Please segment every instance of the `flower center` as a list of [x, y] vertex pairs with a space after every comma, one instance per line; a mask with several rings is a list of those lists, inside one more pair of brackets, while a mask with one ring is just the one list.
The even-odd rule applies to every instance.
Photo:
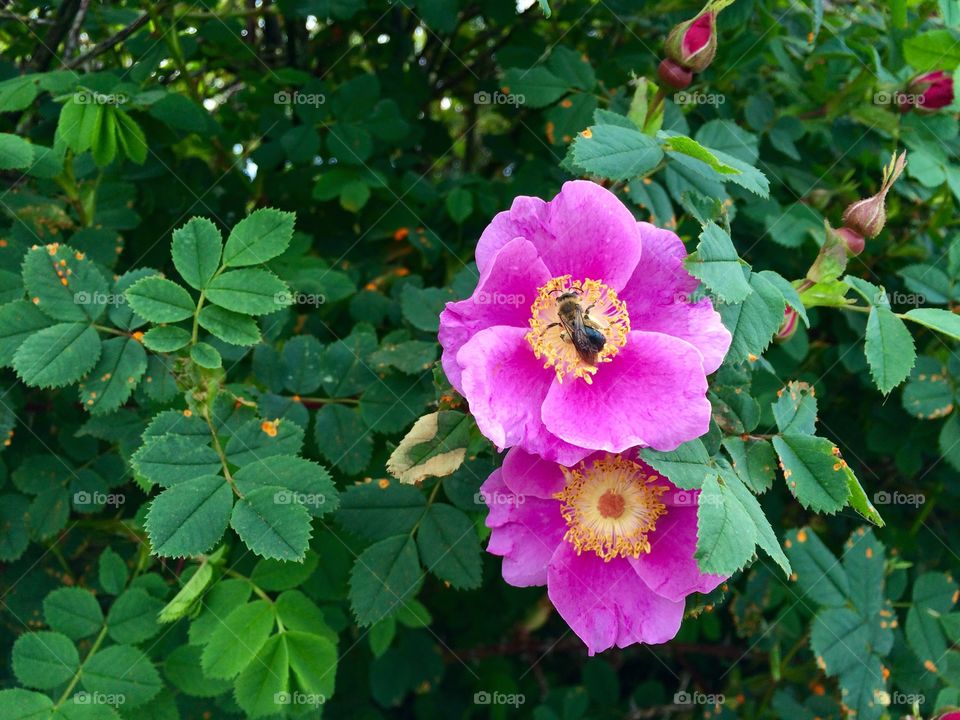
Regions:
[[625, 302], [618, 299], [615, 291], [597, 280], [572, 281], [570, 274], [553, 278], [540, 288], [531, 309], [530, 330], [526, 336], [537, 358], [545, 361], [544, 367], [554, 369], [560, 383], [569, 373], [590, 383], [599, 363], [610, 362], [626, 343], [630, 325]]
[[666, 507], [659, 499], [668, 489], [666, 485], [656, 483], [658, 476], [647, 474], [640, 465], [622, 457], [608, 455], [588, 465], [582, 462], [575, 468], [562, 468], [567, 481], [564, 489], [553, 496], [562, 503], [561, 514], [569, 526], [564, 539], [574, 545], [578, 554], [589, 549], [606, 561], [619, 557], [636, 557], [651, 550], [647, 535], [655, 529], [657, 519], [666, 513]]

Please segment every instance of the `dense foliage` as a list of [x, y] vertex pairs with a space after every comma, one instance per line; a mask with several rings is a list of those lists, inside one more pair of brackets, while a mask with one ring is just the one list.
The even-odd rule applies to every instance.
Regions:
[[[0, 718], [159, 719], [214, 717], [532, 717], [930, 718], [960, 704], [957, 522], [960, 420], [956, 410], [960, 289], [960, 139], [951, 79], [960, 62], [960, 2], [846, 3], [714, 0], [716, 45], [692, 55], [671, 28], [702, 13], [690, 3], [568, 0], [518, 9], [504, 0], [233, 0], [0, 3], [0, 435]], [[680, 488], [699, 491], [698, 567], [731, 578], [710, 594], [690, 597], [680, 634], [669, 643], [614, 649], [591, 657], [539, 588], [504, 584], [500, 559], [484, 552], [488, 499], [479, 488], [502, 459], [440, 367], [439, 316], [446, 303], [475, 293], [477, 240], [493, 216], [524, 195], [550, 199], [573, 178], [591, 179], [614, 192], [639, 219], [676, 232], [687, 245], [687, 266], [733, 336], [723, 364], [710, 378], [711, 431], [673, 451], [640, 450], [642, 458]], [[531, 299], [494, 296], [488, 303], [527, 304]]]

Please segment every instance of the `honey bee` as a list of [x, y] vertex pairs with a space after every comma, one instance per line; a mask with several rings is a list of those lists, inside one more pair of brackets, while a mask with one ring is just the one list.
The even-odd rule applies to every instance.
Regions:
[[559, 321], [546, 326], [543, 332], [558, 326], [562, 327], [561, 338], [573, 344], [580, 358], [585, 362], [595, 366], [598, 353], [602, 350], [606, 342], [606, 338], [599, 327], [589, 316], [589, 312], [593, 305], [586, 308], [582, 308], [579, 293], [567, 290], [557, 297], [557, 312]]

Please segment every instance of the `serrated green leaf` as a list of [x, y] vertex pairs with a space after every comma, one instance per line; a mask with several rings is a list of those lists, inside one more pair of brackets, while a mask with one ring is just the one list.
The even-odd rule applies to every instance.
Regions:
[[155, 352], [173, 352], [186, 346], [191, 341], [191, 336], [189, 332], [182, 328], [174, 326], [160, 326], [149, 329], [144, 335], [142, 339], [144, 346]]
[[162, 690], [163, 684], [155, 667], [144, 653], [137, 648], [127, 645], [116, 645], [100, 650], [85, 662], [81, 679], [82, 686], [90, 692], [124, 697], [124, 708], [140, 706], [153, 698]]
[[51, 326], [53, 322], [47, 315], [43, 313], [31, 302], [20, 300], [0, 305], [0, 364], [7, 366], [11, 365], [16, 351], [27, 338], [37, 331]]
[[827, 439], [809, 435], [787, 434], [773, 437], [773, 444], [779, 457], [787, 485], [791, 492], [803, 506], [817, 512], [831, 514], [843, 508], [847, 503], [850, 491], [844, 469], [845, 465], [836, 450], [836, 446]]
[[544, 67], [535, 67], [530, 69], [512, 68], [508, 69], [504, 74], [501, 86], [503, 93], [516, 99], [516, 103], [535, 108], [545, 107], [557, 100], [569, 91], [568, 84]]
[[288, 501], [289, 491], [277, 485], [258, 488], [237, 501], [230, 519], [231, 525], [250, 550], [259, 556], [283, 560], [301, 561], [307, 548], [311, 532], [310, 515], [303, 505]]
[[781, 569], [786, 577], [790, 576], [792, 568], [769, 521], [755, 496], [736, 475], [727, 471], [722, 476], [725, 482], [748, 515], [753, 526], [757, 544], [774, 560]]
[[101, 354], [101, 344], [97, 331], [88, 325], [81, 323], [61, 323], [35, 332], [23, 342], [14, 354], [13, 367], [25, 384], [36, 387], [47, 388], [61, 387], [75, 382], [92, 369]]
[[222, 238], [215, 224], [206, 218], [195, 217], [173, 232], [172, 240], [172, 256], [175, 267], [187, 284], [198, 290], [203, 290], [219, 269], [222, 247]]
[[116, 642], [123, 644], [137, 644], [159, 633], [160, 627], [157, 621], [157, 615], [164, 606], [164, 602], [139, 588], [132, 588], [122, 593], [114, 602], [107, 616], [108, 635]]
[[766, 440], [744, 440], [740, 437], [725, 437], [722, 442], [723, 446], [729, 453], [734, 470], [751, 491], [757, 494], [765, 492], [771, 488], [775, 479], [776, 465], [776, 455], [770, 442]]
[[191, 347], [190, 353], [190, 357], [192, 361], [201, 367], [209, 369], [216, 369], [222, 367], [222, 358], [219, 352], [212, 346], [204, 342], [199, 342]]
[[219, 471], [221, 464], [219, 456], [208, 444], [208, 435], [201, 436], [191, 435], [165, 434], [148, 439], [131, 459], [136, 470], [147, 479], [164, 487], [171, 487], [179, 483], [200, 477], [212, 475]]
[[101, 587], [109, 594], [118, 595], [122, 592], [128, 580], [129, 572], [125, 562], [122, 557], [108, 546], [101, 554], [98, 560], [98, 580]]
[[138, 281], [128, 288], [125, 294], [128, 301], [136, 313], [147, 320], [157, 323], [167, 323], [180, 321], [192, 316], [196, 305], [187, 290], [170, 280], [157, 276], [149, 276]]
[[223, 251], [223, 261], [225, 266], [232, 267], [252, 265], [263, 263], [283, 253], [288, 246], [292, 237], [295, 219], [295, 214], [270, 208], [264, 208], [255, 211], [238, 223], [232, 230]]
[[278, 710], [277, 694], [288, 690], [289, 654], [283, 635], [275, 635], [260, 649], [255, 658], [238, 677], [235, 684], [235, 694], [237, 702], [251, 719], [276, 714]]
[[34, 149], [32, 144], [27, 140], [15, 135], [7, 133], [0, 133], [0, 170], [24, 169], [30, 167], [34, 161]]
[[783, 319], [785, 301], [779, 291], [761, 275], [751, 272], [749, 282], [753, 291], [742, 304], [721, 304], [718, 309], [724, 324], [731, 332], [733, 337], [726, 361], [735, 363], [747, 360], [752, 356], [758, 356], [766, 350]]
[[291, 562], [272, 559], [263, 559], [257, 562], [250, 577], [255, 586], [268, 591], [277, 591], [286, 590], [297, 587], [305, 582], [317, 568], [318, 562], [317, 555], [311, 551], [308, 551], [303, 562]]
[[200, 311], [198, 319], [200, 325], [221, 340], [227, 343], [240, 346], [246, 346], [253, 345], [259, 342], [261, 337], [256, 321], [247, 315], [238, 313], [213, 305], [207, 305]]
[[54, 244], [32, 248], [24, 258], [22, 272], [24, 284], [31, 302], [44, 313], [55, 320], [71, 322], [84, 322], [98, 319], [105, 311], [108, 291], [108, 283], [94, 263], [68, 245]]
[[325, 700], [333, 694], [337, 662], [337, 651], [335, 645], [328, 639], [313, 633], [298, 631], [286, 631], [283, 636], [288, 646], [290, 669], [302, 692]]
[[4, 707], [11, 713], [10, 720], [49, 720], [55, 704], [47, 695], [18, 688], [0, 690], [0, 707]]
[[74, 587], [62, 587], [48, 594], [43, 602], [44, 618], [51, 629], [67, 636], [73, 640], [78, 640], [92, 635], [99, 631], [103, 623], [104, 617], [98, 602], [93, 594], [86, 589]]
[[316, 413], [314, 428], [315, 443], [321, 454], [337, 467], [347, 474], [355, 475], [361, 473], [370, 463], [373, 447], [373, 438], [358, 410], [349, 408], [342, 405], [327, 404]]
[[729, 486], [720, 482], [716, 475], [704, 479], [699, 497], [698, 514], [698, 537], [695, 557], [702, 572], [729, 575], [740, 569], [754, 557], [757, 540], [756, 528], [747, 511]]
[[422, 582], [422, 575], [414, 539], [408, 535], [400, 535], [386, 538], [368, 547], [359, 557], [351, 572], [349, 596], [351, 606], [358, 623], [362, 626], [372, 625], [390, 615], [408, 598], [416, 594]]
[[167, 557], [184, 557], [197, 555], [207, 552], [219, 541], [227, 527], [233, 505], [233, 493], [223, 477], [212, 475], [205, 475], [178, 482], [165, 490], [152, 501], [146, 520], [146, 529], [151, 541], [152, 549], [155, 554]]
[[304, 430], [294, 422], [285, 420], [263, 421], [254, 419], [244, 423], [231, 435], [226, 444], [225, 451], [229, 462], [240, 467], [277, 455], [297, 455], [302, 447]]
[[613, 125], [595, 125], [577, 135], [571, 147], [571, 154], [574, 162], [588, 174], [614, 180], [628, 180], [644, 174], [656, 167], [663, 157], [663, 151], [656, 140], [636, 129]]
[[798, 585], [805, 595], [820, 605], [830, 607], [841, 607], [847, 602], [850, 594], [850, 581], [844, 568], [836, 557], [823, 543], [818, 536], [811, 528], [807, 527], [789, 531], [785, 541], [786, 552], [792, 563]]
[[481, 549], [474, 525], [466, 514], [450, 505], [435, 503], [428, 508], [421, 521], [417, 534], [417, 544], [424, 567], [459, 590], [477, 587], [481, 584]]
[[66, 636], [57, 632], [41, 631], [25, 633], [19, 636], [13, 646], [12, 657], [12, 668], [19, 682], [28, 687], [40, 689], [50, 689], [70, 680], [79, 668], [79, 656], [73, 642]]
[[799, 434], [812, 435], [815, 431], [817, 416], [817, 403], [813, 387], [804, 382], [790, 381], [778, 394], [778, 399], [773, 405], [774, 418], [781, 433], [786, 434]]
[[85, 408], [93, 415], [102, 415], [116, 410], [130, 397], [147, 368], [147, 355], [141, 344], [131, 337], [117, 337], [104, 341], [101, 346], [102, 350], [99, 360], [87, 378], [79, 384], [80, 398]]
[[335, 519], [347, 530], [360, 536], [375, 540], [379, 540], [390, 536], [409, 532], [423, 515], [426, 505], [422, 492], [415, 487], [388, 481], [380, 481], [376, 483], [369, 482], [358, 484], [348, 488], [341, 497], [341, 506]]
[[317, 463], [291, 455], [276, 455], [260, 460], [256, 460], [245, 465], [234, 475], [234, 480], [239, 490], [245, 494], [263, 486], [279, 486], [288, 492], [279, 496], [279, 501], [304, 505], [312, 516], [320, 517], [337, 509], [339, 502], [338, 492], [328, 471]]
[[676, 486], [683, 489], [693, 489], [700, 488], [707, 479], [716, 476], [716, 468], [712, 465], [709, 454], [701, 440], [696, 439], [682, 444], [676, 450], [665, 452], [657, 451], [647, 448], [641, 450], [640, 455], [643, 460], [670, 480]]
[[242, 671], [254, 658], [267, 641], [275, 624], [275, 611], [273, 605], [265, 600], [256, 600], [235, 608], [222, 618], [219, 625], [214, 629], [203, 650], [202, 659], [202, 666], [205, 673], [212, 678], [230, 679]]
[[291, 304], [292, 297], [286, 284], [271, 272], [261, 269], [244, 269], [227, 272], [217, 276], [207, 286], [206, 294], [210, 301], [232, 311], [248, 315], [260, 315], [272, 313]]
[[212, 560], [222, 551], [217, 550], [210, 558], [205, 558], [189, 578], [182, 586], [174, 597], [161, 609], [157, 616], [158, 622], [165, 623], [172, 622], [188, 615], [199, 602], [200, 597], [209, 585], [213, 578]]
[[878, 388], [884, 393], [888, 393], [907, 378], [915, 362], [916, 354], [912, 337], [902, 320], [887, 307], [873, 305], [868, 318], [866, 332], [865, 352], [872, 376]]
[[936, 331], [956, 340], [960, 340], [960, 317], [951, 311], [931, 308], [920, 308], [911, 310], [905, 313], [905, 318]]
[[729, 234], [714, 223], [709, 223], [701, 233], [697, 253], [686, 261], [685, 265], [689, 273], [699, 279], [723, 300], [729, 303], [740, 303], [752, 292], [750, 284], [744, 274], [744, 266], [737, 253]]

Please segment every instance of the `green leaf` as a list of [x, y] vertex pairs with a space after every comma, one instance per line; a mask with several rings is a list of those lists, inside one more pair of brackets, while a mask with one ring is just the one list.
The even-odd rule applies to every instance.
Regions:
[[78, 386], [82, 403], [92, 415], [101, 415], [114, 411], [125, 403], [137, 386], [147, 367], [147, 356], [142, 344], [131, 337], [116, 337], [102, 342], [100, 358], [88, 377]]
[[0, 133], [0, 170], [24, 169], [30, 167], [34, 160], [34, 149], [30, 142], [16, 135], [5, 133]]
[[788, 531], [785, 542], [786, 552], [792, 563], [798, 584], [803, 594], [820, 605], [830, 607], [842, 607], [847, 601], [850, 594], [850, 581], [845, 570], [836, 557], [824, 544], [810, 527]]
[[868, 318], [866, 330], [865, 352], [872, 376], [877, 386], [883, 393], [887, 393], [906, 379], [915, 362], [916, 356], [913, 339], [905, 324], [888, 307], [872, 306]]
[[785, 435], [773, 437], [773, 444], [779, 457], [787, 485], [791, 492], [803, 506], [816, 512], [831, 514], [843, 508], [848, 502], [850, 491], [844, 470], [845, 464], [840, 457], [835, 445], [826, 439], [809, 435]]
[[212, 346], [204, 342], [199, 342], [191, 347], [190, 353], [190, 357], [192, 361], [201, 367], [209, 369], [216, 369], [222, 367], [222, 358], [219, 352]]
[[95, 596], [88, 590], [75, 587], [62, 587], [48, 594], [43, 601], [44, 618], [51, 629], [67, 636], [73, 640], [78, 640], [92, 635], [99, 631], [103, 623], [103, 614]]
[[145, 319], [157, 323], [177, 322], [192, 316], [195, 310], [195, 302], [183, 287], [167, 279], [157, 276], [149, 276], [138, 281], [128, 288], [125, 294], [128, 301], [136, 313]]
[[293, 234], [295, 214], [270, 208], [264, 208], [255, 211], [238, 223], [232, 230], [223, 251], [223, 261], [225, 266], [232, 267], [261, 264], [283, 253], [288, 247]]
[[720, 161], [710, 150], [691, 138], [681, 135], [671, 135], [665, 141], [665, 149], [669, 152], [679, 152], [705, 163], [718, 173], [726, 175], [738, 174], [740, 171], [735, 168]]
[[960, 318], [952, 311], [928, 308], [911, 309], [905, 314], [905, 318], [914, 322], [925, 326], [956, 340], [960, 340]]
[[473, 197], [469, 190], [459, 187], [452, 190], [446, 197], [445, 204], [447, 211], [451, 218], [455, 223], [460, 224], [473, 213]]
[[237, 501], [230, 519], [231, 525], [250, 550], [259, 556], [283, 560], [302, 561], [307, 548], [311, 532], [310, 515], [304, 506], [287, 500], [290, 491], [278, 486], [264, 486], [253, 491]]
[[920, 73], [935, 70], [953, 71], [960, 63], [960, 50], [952, 33], [945, 29], [936, 29], [913, 35], [903, 40], [903, 50], [904, 56], [909, 64]]
[[230, 518], [233, 496], [230, 487], [221, 476], [205, 475], [179, 482], [166, 489], [152, 501], [146, 520], [146, 529], [151, 541], [153, 552], [164, 557], [183, 557], [199, 555], [208, 551], [221, 539]]
[[203, 290], [219, 269], [222, 249], [222, 238], [215, 224], [206, 218], [195, 217], [173, 232], [172, 240], [172, 256], [175, 267], [187, 284], [198, 290]]
[[118, 595], [122, 592], [128, 580], [129, 574], [126, 564], [122, 557], [110, 548], [108, 546], [100, 555], [98, 563], [98, 579], [101, 587], [109, 594]]
[[347, 474], [354, 475], [361, 473], [370, 463], [373, 447], [373, 437], [357, 409], [352, 409], [341, 405], [327, 404], [316, 413], [314, 429], [315, 442], [321, 454], [337, 467]]
[[642, 449], [639, 454], [645, 462], [668, 478], [673, 484], [682, 489], [693, 489], [700, 488], [706, 480], [716, 476], [716, 468], [712, 466], [709, 454], [701, 440], [695, 439], [679, 446], [676, 450], [665, 452], [656, 451], [649, 448]]
[[435, 503], [429, 507], [423, 517], [417, 533], [417, 545], [425, 568], [458, 589], [478, 588], [481, 583], [481, 549], [474, 524], [466, 514], [450, 505]]
[[226, 616], [237, 608], [246, 604], [252, 594], [252, 587], [246, 579], [221, 579], [207, 591], [203, 598], [203, 602], [198, 616], [193, 619], [189, 628], [189, 640], [192, 645], [204, 645], [208, 643], [213, 634], [221, 627]]
[[325, 700], [333, 694], [337, 663], [337, 651], [335, 645], [328, 639], [315, 634], [301, 631], [287, 631], [283, 635], [288, 647], [290, 668], [300, 690], [310, 696], [316, 696]]
[[115, 642], [123, 644], [136, 644], [156, 635], [161, 629], [156, 617], [165, 605], [163, 601], [148, 594], [145, 590], [138, 588], [131, 588], [120, 595], [111, 607], [107, 617], [108, 634]]
[[176, 351], [186, 346], [191, 341], [191, 336], [189, 332], [182, 328], [174, 326], [159, 326], [150, 329], [144, 335], [142, 339], [144, 346], [153, 351], [163, 353]]
[[147, 702], [157, 695], [162, 688], [163, 684], [156, 669], [144, 653], [136, 648], [128, 645], [115, 645], [99, 651], [85, 662], [81, 679], [82, 686], [90, 692], [117, 695], [124, 697], [124, 708], [135, 707]]
[[902, 392], [902, 403], [905, 410], [918, 419], [937, 419], [950, 415], [954, 408], [955, 393], [947, 370], [936, 358], [921, 356], [912, 370], [910, 377]]
[[663, 152], [656, 140], [638, 130], [614, 125], [594, 125], [576, 137], [571, 148], [573, 161], [588, 174], [614, 180], [628, 180], [644, 174], [656, 167], [663, 157]]
[[255, 321], [247, 315], [234, 312], [212, 305], [207, 305], [200, 311], [198, 319], [200, 325], [221, 340], [227, 343], [240, 346], [254, 345], [260, 341], [260, 330]]
[[7, 562], [15, 560], [25, 551], [29, 543], [29, 538], [26, 523], [29, 501], [21, 494], [5, 494], [0, 496], [0, 551], [0, 560]]
[[287, 285], [271, 272], [261, 269], [243, 269], [220, 274], [209, 283], [206, 293], [210, 301], [232, 311], [249, 315], [260, 315], [272, 313], [291, 304], [292, 298]]
[[289, 339], [284, 345], [282, 355], [287, 372], [283, 380], [283, 387], [297, 394], [308, 394], [317, 390], [320, 386], [322, 381], [320, 376], [323, 352], [323, 348], [320, 342], [312, 335], [299, 335]]
[[740, 437], [731, 436], [723, 438], [722, 445], [729, 453], [733, 467], [737, 474], [752, 492], [759, 494], [765, 492], [771, 488], [775, 479], [776, 457], [774, 450], [770, 442], [766, 440], [744, 440]]
[[441, 411], [423, 416], [413, 426], [391, 455], [387, 462], [387, 471], [403, 483], [414, 484], [428, 477], [445, 477], [453, 473], [463, 463], [475, 423], [468, 414], [449, 411]]
[[358, 623], [362, 626], [372, 625], [393, 614], [399, 605], [417, 593], [422, 582], [422, 575], [413, 538], [408, 535], [400, 535], [384, 539], [368, 547], [358, 558], [351, 571], [349, 597], [350, 603]]
[[850, 507], [852, 508], [865, 519], [877, 526], [881, 528], [885, 526], [885, 522], [874, 506], [868, 498], [859, 480], [854, 473], [849, 467], [844, 467], [850, 495], [848, 502]]
[[6, 708], [10, 713], [10, 720], [47, 720], [51, 717], [54, 706], [53, 702], [47, 695], [18, 688], [0, 690], [0, 707]]
[[723, 300], [729, 303], [739, 303], [745, 300], [752, 291], [748, 278], [744, 274], [744, 266], [737, 253], [729, 234], [714, 223], [709, 223], [702, 231], [697, 252], [684, 262], [689, 273], [700, 280]]
[[738, 476], [728, 471], [722, 474], [723, 479], [743, 508], [751, 520], [757, 544], [774, 560], [781, 569], [786, 577], [790, 576], [792, 569], [790, 564], [769, 521], [755, 496], [743, 483]]
[[250, 718], [273, 715], [278, 713], [277, 695], [288, 690], [289, 656], [288, 649], [283, 635], [275, 635], [260, 649], [255, 658], [238, 677], [235, 684], [235, 696], [237, 702]]
[[239, 490], [245, 494], [263, 486], [281, 486], [286, 492], [278, 495], [278, 501], [302, 504], [313, 517], [320, 517], [337, 509], [339, 502], [338, 492], [328, 471], [317, 463], [291, 455], [276, 455], [264, 459], [251, 462], [243, 466], [234, 476], [234, 480]]
[[69, 681], [79, 668], [79, 657], [73, 642], [66, 636], [57, 632], [42, 631], [25, 633], [19, 636], [13, 646], [12, 659], [13, 671], [20, 683], [28, 687], [39, 689], [50, 689]]
[[754, 556], [757, 539], [756, 528], [748, 513], [728, 484], [720, 482], [717, 476], [711, 476], [704, 480], [699, 497], [698, 514], [698, 539], [695, 554], [701, 572], [730, 575], [746, 565]]
[[810, 435], [814, 434], [817, 417], [817, 403], [813, 387], [804, 382], [790, 381], [778, 394], [778, 399], [773, 405], [774, 418], [781, 433], [786, 434], [801, 434]]
[[80, 253], [66, 245], [51, 244], [32, 248], [25, 256], [22, 269], [23, 282], [31, 302], [51, 319], [69, 322], [85, 322], [98, 319], [104, 313], [108, 290], [108, 283], [95, 264]]
[[309, 550], [303, 563], [265, 559], [261, 560], [256, 564], [250, 577], [253, 584], [264, 590], [271, 591], [280, 591], [297, 587], [304, 583], [316, 570], [318, 562], [317, 555]]
[[541, 66], [528, 69], [510, 68], [504, 74], [501, 86], [503, 93], [514, 98], [516, 104], [536, 108], [544, 107], [554, 102], [568, 92], [569, 88], [567, 82], [559, 78], [547, 69]]
[[828, 675], [833, 676], [855, 668], [870, 656], [870, 630], [865, 620], [857, 613], [847, 608], [831, 608], [818, 613], [811, 628], [810, 647]]
[[82, 323], [61, 323], [36, 332], [24, 341], [14, 355], [12, 366], [25, 384], [42, 388], [55, 388], [74, 383], [93, 368], [101, 354], [101, 343], [96, 329]]
[[269, 421], [251, 420], [240, 426], [228, 440], [225, 449], [228, 460], [233, 464], [241, 467], [250, 463], [268, 458], [275, 455], [296, 455], [301, 450], [304, 430], [294, 422], [285, 420]]
[[742, 304], [736, 305], [722, 304], [718, 309], [724, 324], [734, 335], [725, 361], [733, 363], [743, 362], [753, 356], [760, 356], [769, 345], [782, 321], [785, 308], [785, 301], [778, 289], [762, 276], [756, 273], [751, 273], [749, 282], [753, 291]]
[[24, 75], [16, 75], [0, 83], [0, 112], [9, 112], [23, 110], [30, 106], [35, 99], [39, 91], [37, 80], [40, 76], [39, 74], [28, 74]]
[[411, 531], [423, 515], [426, 505], [423, 495], [419, 489], [409, 485], [404, 485], [386, 480], [375, 482], [367, 482], [351, 486], [342, 495], [340, 509], [337, 514], [336, 519], [345, 529], [359, 536], [377, 540]]
[[166, 487], [204, 476], [210, 476], [219, 471], [221, 464], [219, 456], [208, 444], [209, 435], [197, 436], [174, 434], [165, 434], [155, 437], [150, 437], [131, 459], [133, 465], [137, 472], [152, 482]]
[[24, 341], [35, 332], [50, 326], [52, 322], [48, 316], [42, 312], [31, 302], [20, 300], [0, 305], [0, 365], [11, 366], [16, 351]]
[[200, 597], [209, 585], [213, 578], [212, 560], [222, 552], [218, 550], [212, 556], [201, 563], [177, 593], [160, 611], [157, 616], [158, 620], [163, 623], [172, 622], [186, 616], [199, 602]]
[[370, 355], [370, 364], [377, 370], [393, 367], [407, 374], [420, 374], [429, 369], [435, 362], [438, 348], [436, 343], [432, 342], [412, 340], [396, 344], [384, 343], [380, 349]]
[[257, 600], [235, 608], [222, 618], [203, 649], [202, 666], [204, 673], [213, 678], [229, 679], [237, 675], [247, 666], [266, 643], [275, 624], [275, 613], [273, 605], [265, 600]]

